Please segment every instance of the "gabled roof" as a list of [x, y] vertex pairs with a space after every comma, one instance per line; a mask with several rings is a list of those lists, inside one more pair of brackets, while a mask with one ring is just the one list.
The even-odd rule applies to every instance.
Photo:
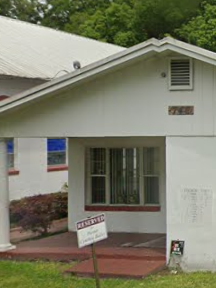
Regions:
[[74, 70], [73, 65], [73, 61], [78, 60], [83, 67], [125, 49], [125, 48], [110, 44], [101, 42], [87, 38], [72, 34], [63, 32], [37, 25], [1, 16], [0, 17], [0, 75], [31, 78], [37, 78], [49, 80], [57, 76], [61, 76]]
[[27, 91], [0, 102], [0, 113], [10, 110], [16, 107], [18, 108], [25, 104], [41, 97], [45, 97], [57, 91], [80, 84], [86, 80], [111, 70], [126, 63], [128, 64], [140, 58], [145, 58], [146, 59], [155, 55], [166, 51], [171, 52], [175, 52], [185, 56], [190, 57], [216, 66], [216, 53], [211, 52], [201, 48], [167, 37], [161, 40], [151, 39], [142, 43], [127, 49], [90, 65], [75, 71], [71, 73]]

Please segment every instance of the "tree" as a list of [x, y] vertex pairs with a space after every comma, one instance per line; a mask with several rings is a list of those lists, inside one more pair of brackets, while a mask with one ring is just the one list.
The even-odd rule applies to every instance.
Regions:
[[133, 28], [134, 11], [130, 6], [125, 3], [119, 4], [112, 2], [108, 8], [103, 11], [98, 11], [82, 24], [80, 28], [80, 33], [84, 36], [107, 42], [114, 43], [118, 45], [125, 46], [131, 46], [138, 43], [134, 33]]
[[[127, 47], [131, 46], [152, 37], [158, 38], [162, 38], [167, 34], [179, 37], [185, 41], [189, 40], [196, 43], [194, 36], [191, 31], [193, 25], [191, 21], [195, 21], [198, 14], [202, 19], [205, 13], [206, 5], [201, 5], [201, 0], [107, 0], [0, 0], [0, 15], [3, 15], [46, 26], [107, 42]], [[216, 5], [216, 0], [207, 0], [208, 5], [212, 6]], [[197, 17], [198, 26], [201, 20]], [[215, 17], [213, 12], [212, 17]]]
[[176, 29], [175, 33], [180, 39], [192, 44], [199, 46], [212, 51], [216, 52], [216, 4], [214, 5], [208, 3], [204, 3], [201, 10], [199, 15], [190, 20], [187, 24], [183, 24], [181, 28], [177, 29]]
[[99, 10], [102, 10], [109, 6], [111, 0], [46, 0], [43, 6], [43, 17], [42, 24], [47, 26], [76, 33], [79, 31], [79, 26], [87, 20], [89, 19], [89, 17]]
[[25, 21], [33, 23], [41, 22], [40, 21], [42, 17], [41, 11], [42, 13], [42, 4], [36, 0], [30, 0], [32, 1], [26, 0], [0, 0], [0, 15], [22, 20]]
[[180, 26], [194, 15], [196, 15], [201, 1], [199, 0], [180, 0], [137, 0], [134, 5], [135, 13], [136, 17], [135, 18], [134, 29], [140, 42], [146, 39], [146, 34], [148, 39], [153, 37], [158, 38], [163, 38], [165, 34], [172, 34], [173, 31]]
[[1, 0], [0, 3], [0, 15], [6, 16], [10, 16], [10, 13], [9, 12], [11, 8], [11, 4], [10, 1], [6, 0]]

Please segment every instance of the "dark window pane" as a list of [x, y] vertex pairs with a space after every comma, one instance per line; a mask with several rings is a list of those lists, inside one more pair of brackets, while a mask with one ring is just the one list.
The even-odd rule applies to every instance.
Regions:
[[143, 151], [143, 165], [144, 175], [157, 175], [159, 172], [159, 148], [153, 147], [151, 148], [144, 148]]
[[47, 139], [47, 163], [49, 166], [54, 165], [62, 165], [66, 164], [66, 139], [61, 139], [57, 138], [59, 139]]
[[93, 148], [90, 150], [91, 158], [91, 174], [94, 175], [105, 175], [106, 171], [106, 150], [103, 148]]
[[14, 168], [14, 139], [8, 139], [7, 142], [7, 150], [8, 156], [7, 154], [8, 162], [8, 167], [9, 169]]
[[8, 159], [8, 167], [9, 169], [14, 168], [14, 154], [9, 154], [7, 155]]
[[105, 195], [105, 177], [92, 177], [91, 180], [92, 202], [93, 203], [104, 203], [106, 202]]
[[111, 204], [139, 204], [139, 176], [138, 178], [139, 164], [138, 149], [134, 148], [125, 149], [124, 147], [119, 149], [110, 149], [110, 176]]
[[48, 165], [62, 165], [66, 164], [66, 153], [64, 152], [49, 152], [48, 155]]
[[155, 176], [156, 177], [144, 177], [144, 185], [145, 203], [148, 204], [159, 204], [159, 177]]

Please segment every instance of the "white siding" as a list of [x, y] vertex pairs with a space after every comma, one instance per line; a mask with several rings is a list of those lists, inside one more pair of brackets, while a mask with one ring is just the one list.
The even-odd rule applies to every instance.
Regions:
[[[164, 78], [160, 76], [163, 71], [167, 73], [168, 67], [168, 57], [159, 57], [143, 61], [133, 65], [117, 71], [113, 71], [81, 86], [77, 86], [72, 89], [68, 86], [68, 92], [62, 92], [55, 96], [22, 108], [18, 112], [14, 112], [6, 121], [7, 127], [0, 131], [4, 136], [21, 135], [26, 137], [43, 136], [72, 136], [83, 137], [88, 136], [92, 137], [109, 136], [155, 136], [178, 135], [214, 135], [214, 130], [213, 101], [214, 96], [213, 87], [213, 80], [214, 70], [213, 66], [194, 60], [194, 90], [190, 91], [169, 91], [168, 86], [168, 77]], [[184, 116], [172, 116], [168, 115], [168, 107], [171, 105], [184, 105], [194, 106], [195, 114]]]
[[[15, 140], [15, 169], [19, 171], [18, 175], [9, 175], [9, 180], [10, 200], [17, 199], [27, 196], [31, 196], [37, 194], [41, 194], [59, 191], [65, 182], [68, 182], [68, 171], [63, 171], [47, 172], [47, 165], [46, 142], [45, 138], [20, 138]], [[0, 80], [0, 95], [5, 95], [12, 96], [16, 94], [40, 84], [45, 81], [20, 78], [10, 77], [2, 77]]]
[[16, 164], [15, 169], [19, 171], [19, 175], [9, 175], [9, 181], [10, 199], [18, 199], [27, 196], [32, 196], [38, 194], [42, 194], [60, 191], [64, 183], [68, 183], [68, 171], [63, 171], [47, 172], [47, 163], [46, 142], [46, 138], [41, 138], [36, 139], [32, 138], [26, 139], [17, 139], [17, 152], [15, 156], [16, 158]]
[[[166, 176], [167, 174], [166, 182], [167, 192], [166, 190], [167, 204], [167, 255], [169, 258], [170, 246], [171, 240], [185, 240], [185, 252], [183, 257], [180, 261], [181, 265], [184, 270], [195, 270], [199, 269], [216, 270], [216, 252], [215, 248], [216, 236], [216, 180], [215, 174], [216, 168], [216, 137], [168, 137], [166, 141]], [[189, 197], [184, 198], [184, 189], [195, 189], [204, 195], [205, 192], [200, 192], [200, 189], [207, 189], [212, 197], [207, 198], [203, 198], [204, 202], [196, 200], [196, 196], [190, 204]], [[189, 195], [194, 192], [185, 192]]]

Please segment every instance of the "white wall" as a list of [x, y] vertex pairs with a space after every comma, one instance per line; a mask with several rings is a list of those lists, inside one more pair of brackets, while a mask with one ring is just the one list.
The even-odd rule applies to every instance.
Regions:
[[[55, 192], [59, 191], [65, 182], [68, 182], [68, 171], [63, 171], [47, 172], [47, 147], [45, 138], [15, 138], [15, 170], [19, 171], [19, 175], [10, 175], [9, 180], [10, 200], [17, 199], [27, 196], [31, 196], [37, 194], [41, 194]], [[12, 96], [45, 82], [37, 79], [29, 79], [10, 77], [4, 77], [0, 77], [0, 95], [5, 95]]]
[[[69, 141], [69, 229], [74, 232], [75, 228], [75, 222], [91, 215], [99, 214], [102, 212], [86, 212], [85, 209], [85, 185], [85, 147], [136, 147], [155, 146], [160, 147], [161, 164], [160, 171], [160, 196], [161, 212], [118, 212], [120, 211], [105, 212], [107, 221], [108, 231], [113, 232], [128, 232], [151, 233], [166, 233], [166, 207], [165, 184], [164, 150], [165, 150], [164, 140], [163, 136], [159, 138], [155, 137], [151, 138], [140, 137], [138, 138], [123, 138], [95, 139], [89, 138], [85, 139], [81, 139], [70, 138]], [[100, 209], [103, 213], [103, 208]]]
[[46, 139], [42, 138], [36, 138], [38, 139], [31, 138], [25, 139], [18, 138], [20, 139], [15, 139], [16, 146], [15, 153], [15, 170], [19, 171], [19, 175], [9, 175], [9, 183], [10, 199], [18, 199], [27, 196], [31, 196], [37, 194], [42, 194], [55, 192], [60, 191], [64, 183], [68, 183], [68, 171], [59, 171], [47, 172], [47, 148]]
[[[73, 88], [68, 87], [66, 91], [57, 91], [52, 98], [49, 97], [24, 107], [18, 111], [14, 111], [12, 115], [1, 115], [1, 121], [7, 124], [2, 130], [0, 126], [0, 134], [7, 136], [17, 136], [21, 135], [25, 137], [44, 136], [92, 137], [133, 136], [198, 135], [214, 135], [214, 102], [214, 66], [195, 60], [193, 61], [194, 65], [194, 90], [190, 91], [169, 91], [168, 86], [168, 75], [165, 79], [161, 75], [162, 71], [168, 73], [168, 62], [169, 58], [166, 54], [160, 56], [139, 62], [116, 71], [110, 71], [91, 81], [77, 85]], [[190, 105], [194, 106], [195, 114], [184, 116], [172, 116], [168, 115], [168, 107], [171, 105]]]
[[169, 257], [170, 246], [171, 240], [175, 240], [179, 239], [185, 241], [185, 252], [183, 257], [180, 261], [181, 265], [184, 270], [195, 270], [199, 269], [216, 270], [216, 251], [215, 247], [216, 239], [216, 178], [215, 174], [216, 168], [216, 137], [168, 137], [166, 141], [166, 162], [167, 210], [167, 256]]

